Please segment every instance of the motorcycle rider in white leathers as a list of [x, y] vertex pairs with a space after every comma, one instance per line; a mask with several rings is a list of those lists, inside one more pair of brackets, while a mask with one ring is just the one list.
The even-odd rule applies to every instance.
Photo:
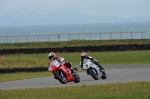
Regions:
[[104, 68], [96, 61], [98, 60], [96, 60], [92, 57], [87, 55], [87, 53], [86, 52], [82, 52], [81, 55], [80, 65], [83, 71], [83, 60], [86, 59], [90, 59], [92, 63], [97, 64], [95, 65], [99, 66], [100, 70], [104, 76], [105, 75], [106, 75]]

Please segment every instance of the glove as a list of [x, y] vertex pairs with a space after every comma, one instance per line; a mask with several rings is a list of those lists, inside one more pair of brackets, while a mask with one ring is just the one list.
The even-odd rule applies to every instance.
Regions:
[[59, 61], [61, 63], [63, 63], [64, 59], [65, 58], [60, 58]]

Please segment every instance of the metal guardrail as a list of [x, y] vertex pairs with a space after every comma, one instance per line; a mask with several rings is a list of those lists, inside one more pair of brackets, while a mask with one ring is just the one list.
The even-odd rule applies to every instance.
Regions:
[[139, 32], [113, 32], [97, 33], [84, 33], [68, 34], [56, 34], [40, 35], [28, 35], [12, 36], [0, 36], [0, 43], [13, 43], [30, 42], [47, 42], [62, 41], [79, 40], [114, 40], [131, 39], [150, 39], [150, 31], [143, 31]]

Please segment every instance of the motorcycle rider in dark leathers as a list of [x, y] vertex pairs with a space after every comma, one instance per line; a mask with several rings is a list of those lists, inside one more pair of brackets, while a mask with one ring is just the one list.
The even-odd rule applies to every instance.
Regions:
[[[95, 65], [99, 66], [100, 70], [104, 76], [105, 75], [106, 75], [104, 68], [96, 61], [98, 60], [96, 60], [92, 57], [87, 55], [87, 53], [86, 52], [82, 52], [81, 55], [80, 65], [83, 71], [83, 60], [86, 59], [90, 59], [92, 63], [97, 64]], [[88, 74], [88, 73], [87, 72], [87, 74]]]

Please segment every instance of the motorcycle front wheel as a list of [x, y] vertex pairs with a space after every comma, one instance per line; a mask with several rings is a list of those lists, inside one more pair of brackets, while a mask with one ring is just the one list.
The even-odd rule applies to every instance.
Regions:
[[56, 74], [55, 75], [59, 81], [63, 84], [66, 84], [66, 79], [65, 75], [62, 71], [58, 71], [54, 73]]
[[88, 69], [89, 74], [96, 80], [98, 80], [99, 79], [97, 73], [97, 71], [93, 68], [89, 68], [91, 69]]

